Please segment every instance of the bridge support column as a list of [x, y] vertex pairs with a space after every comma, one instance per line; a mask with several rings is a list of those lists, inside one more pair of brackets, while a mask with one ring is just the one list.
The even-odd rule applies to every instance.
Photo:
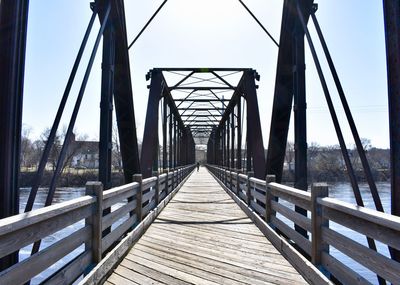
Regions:
[[242, 167], [242, 148], [241, 150], [242, 142], [242, 120], [241, 101], [242, 100], [241, 96], [238, 96], [237, 111], [237, 162], [236, 167], [238, 171], [241, 171]]
[[163, 93], [162, 75], [160, 71], [152, 71], [151, 76], [150, 90], [147, 109], [145, 125], [142, 148], [141, 156], [141, 160], [142, 172], [144, 178], [150, 177], [152, 175], [153, 167], [155, 160], [159, 161], [157, 156], [159, 147], [158, 132], [158, 122], [159, 106], [159, 102]]
[[[301, 24], [297, 19], [293, 39], [293, 62], [294, 66], [293, 73], [294, 82], [293, 80], [294, 102], [294, 118], [295, 140], [295, 188], [307, 191], [308, 186], [307, 179], [307, 138], [306, 103], [305, 63], [304, 34]], [[306, 237], [308, 236], [306, 230], [295, 224], [296, 231]], [[307, 215], [307, 211], [300, 207], [296, 206], [295, 211], [305, 216]]]
[[168, 119], [167, 114], [168, 110], [167, 105], [167, 101], [166, 96], [164, 96], [163, 101], [163, 119], [162, 123], [163, 137], [163, 170], [164, 172], [167, 168], [167, 121]]
[[[264, 149], [261, 126], [258, 104], [256, 89], [257, 88], [255, 82], [257, 75], [254, 70], [250, 70], [245, 72], [244, 77], [244, 92], [247, 105], [247, 135], [248, 141], [247, 146], [250, 156], [248, 155], [248, 162], [247, 171], [251, 171], [251, 165], [254, 170], [254, 177], [261, 179], [265, 179], [265, 156]], [[251, 160], [249, 162], [249, 158], [253, 159]]]
[[[26, 36], [28, 13], [28, 0], [2, 0], [0, 4], [0, 89], [0, 183], [0, 218], [4, 218], [12, 215], [18, 214], [19, 210], [18, 180], [19, 170], [20, 144], [20, 137], [22, 121], [22, 106], [24, 74], [25, 58]], [[0, 259], [0, 270], [7, 268], [18, 261], [18, 252]]]
[[[391, 213], [394, 215], [400, 216], [400, 119], [399, 115], [400, 109], [400, 7], [398, 1], [383, 0], [384, 10], [385, 29], [386, 41], [387, 63], [388, 78], [389, 114], [390, 138], [391, 162], [391, 183], [392, 187], [391, 204]], [[400, 261], [400, 251], [394, 251], [394, 258], [398, 261]]]
[[114, 82], [114, 72], [115, 50], [115, 40], [113, 26], [109, 23], [103, 35], [103, 48], [102, 71], [102, 76], [100, 112], [100, 131], [99, 154], [99, 179], [102, 183], [104, 187], [104, 190], [111, 188], [111, 177], [112, 155], [112, 116], [113, 104]]

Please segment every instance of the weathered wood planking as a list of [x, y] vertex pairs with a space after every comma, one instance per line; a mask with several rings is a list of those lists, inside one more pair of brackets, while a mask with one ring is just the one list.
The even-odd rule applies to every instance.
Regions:
[[201, 168], [200, 172], [195, 172], [157, 218], [142, 237], [133, 247], [125, 258], [109, 277], [105, 284], [203, 284], [308, 284], [305, 280], [265, 237], [247, 216], [225, 192], [214, 179], [205, 169]]

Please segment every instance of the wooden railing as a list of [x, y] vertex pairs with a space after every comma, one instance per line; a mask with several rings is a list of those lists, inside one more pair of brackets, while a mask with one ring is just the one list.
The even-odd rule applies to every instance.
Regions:
[[[362, 207], [356, 206], [328, 197], [328, 188], [326, 184], [314, 184], [311, 188], [311, 193], [286, 186], [274, 182], [274, 176], [267, 176], [265, 180], [252, 178], [251, 172], [247, 175], [214, 166], [208, 165], [210, 172], [230, 191], [246, 203], [249, 208], [260, 216], [265, 222], [311, 258], [312, 263], [324, 272], [334, 277], [344, 284], [371, 284], [366, 279], [351, 268], [331, 255], [329, 249], [333, 247], [342, 253], [393, 284], [400, 284], [400, 263], [387, 256], [373, 250], [340, 233], [329, 225], [330, 221], [376, 240], [394, 249], [400, 250], [400, 217], [394, 216]], [[307, 238], [297, 232], [287, 221], [292, 222], [306, 230], [311, 237]], [[294, 210], [295, 205], [307, 210], [307, 216], [303, 216]]]
[[[86, 186], [86, 196], [0, 220], [0, 258], [8, 255], [51, 235], [74, 225], [76, 230], [22, 261], [5, 270], [0, 273], [0, 284], [23, 284], [49, 268], [74, 251], [80, 251], [70, 261], [45, 279], [42, 283], [47, 284], [69, 284], [102, 260], [102, 256], [130, 230], [134, 228], [175, 189], [181, 186], [184, 181], [193, 170], [195, 165], [179, 168], [173, 171], [142, 180], [140, 175], [133, 175], [134, 182], [104, 191], [101, 182], [88, 182]], [[110, 209], [109, 213], [103, 216], [103, 210]]]

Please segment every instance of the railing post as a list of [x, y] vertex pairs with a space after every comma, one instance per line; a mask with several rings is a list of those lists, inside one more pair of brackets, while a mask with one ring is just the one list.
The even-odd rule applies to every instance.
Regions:
[[133, 177], [132, 181], [134, 182], [138, 182], [139, 183], [139, 187], [136, 196], [136, 203], [137, 201], [136, 210], [137, 220], [139, 224], [142, 220], [142, 197], [143, 193], [142, 180], [142, 174], [134, 174]]
[[265, 219], [266, 223], [271, 223], [271, 216], [275, 215], [274, 211], [272, 209], [272, 203], [273, 196], [269, 187], [269, 183], [275, 182], [276, 178], [275, 179], [275, 175], [267, 175], [266, 178], [266, 187], [265, 189], [266, 193], [265, 198], [266, 196], [265, 211], [266, 209]]
[[227, 175], [227, 170], [225, 167], [223, 170], [223, 183], [226, 187]]
[[232, 183], [233, 181], [232, 176], [233, 178], [234, 169], [231, 168], [230, 171], [230, 178], [229, 176], [230, 180], [230, 187], [229, 187], [232, 192], [233, 189], [233, 184]]
[[322, 227], [329, 227], [329, 221], [323, 217], [322, 212], [322, 207], [318, 203], [317, 199], [327, 197], [329, 192], [328, 193], [328, 188], [327, 184], [323, 183], [312, 184], [311, 191], [311, 212], [312, 234], [312, 247], [311, 254], [312, 262], [315, 266], [321, 264], [321, 253], [324, 251], [329, 251], [329, 248], [327, 244], [323, 244], [321, 234]]
[[167, 169], [166, 175], [165, 186], [164, 184], [166, 196], [169, 194], [169, 172]]
[[158, 205], [159, 201], [159, 191], [160, 189], [159, 185], [160, 187], [159, 178], [159, 172], [157, 171], [155, 171], [154, 174], [155, 175], [157, 180], [156, 179], [155, 194], [155, 202], [156, 206]]
[[251, 189], [250, 178], [254, 176], [254, 172], [250, 171], [247, 173], [246, 190], [246, 196], [247, 200], [246, 202], [249, 206], [250, 208], [251, 200], [252, 200]]
[[86, 220], [92, 225], [92, 243], [91, 247], [93, 262], [98, 264], [102, 258], [102, 226], [103, 204], [103, 186], [101, 182], [86, 182], [86, 195], [96, 196], [95, 212], [93, 214], [92, 218]]
[[172, 169], [171, 185], [171, 193], [175, 187], [174, 188], [175, 182], [175, 168]]
[[239, 194], [240, 190], [240, 176], [239, 178], [240, 171], [238, 170], [236, 174], [236, 193], [239, 197], [240, 198]]

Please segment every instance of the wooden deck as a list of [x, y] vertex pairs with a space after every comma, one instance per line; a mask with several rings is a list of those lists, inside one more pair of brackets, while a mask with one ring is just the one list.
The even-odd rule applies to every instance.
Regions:
[[308, 284], [301, 276], [264, 236], [239, 207], [225, 192], [205, 168], [201, 168], [199, 172], [195, 172], [157, 218], [108, 279], [105, 284], [248, 284]]

